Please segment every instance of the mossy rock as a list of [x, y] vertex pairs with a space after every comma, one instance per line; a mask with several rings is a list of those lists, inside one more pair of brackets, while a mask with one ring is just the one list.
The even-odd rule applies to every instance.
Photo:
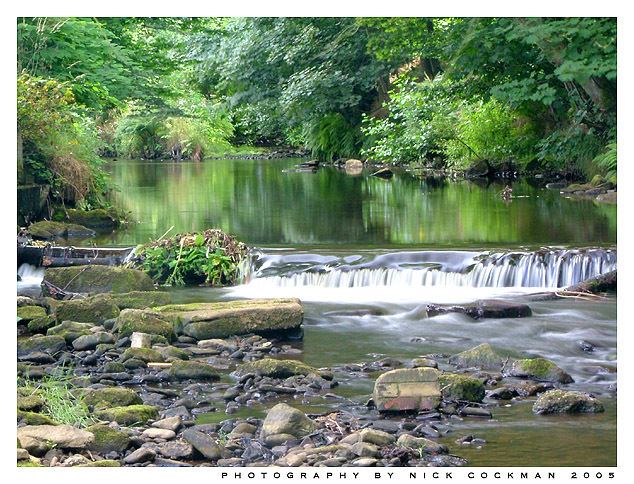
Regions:
[[157, 347], [156, 349], [163, 357], [166, 361], [181, 360], [189, 360], [191, 356], [191, 353], [183, 349], [172, 346], [164, 346], [162, 347]]
[[83, 323], [72, 321], [64, 321], [62, 323], [52, 327], [47, 330], [47, 335], [52, 336], [60, 336], [65, 339], [67, 344], [71, 344], [76, 339], [84, 335], [88, 335], [92, 333], [91, 329], [95, 325], [88, 323]]
[[130, 336], [135, 332], [147, 333], [153, 335], [159, 335], [164, 337], [169, 341], [173, 340], [175, 336], [172, 323], [161, 314], [152, 311], [133, 309], [124, 309], [119, 315], [114, 329], [118, 332], [121, 337]]
[[574, 391], [567, 391], [556, 389], [544, 393], [538, 398], [533, 407], [534, 414], [564, 414], [595, 413], [604, 412], [604, 408], [603, 404], [590, 394]]
[[18, 340], [17, 351], [18, 357], [25, 356], [34, 352], [41, 352], [53, 355], [65, 349], [66, 347], [66, 342], [64, 338], [58, 335], [50, 336], [42, 336], [38, 335], [27, 339], [22, 339]]
[[17, 463], [17, 467], [43, 467], [42, 464], [39, 463], [34, 461], [29, 460], [25, 460], [23, 461], [18, 461]]
[[93, 229], [114, 229], [121, 224], [115, 209], [95, 209], [87, 211], [76, 209], [68, 209], [66, 212], [68, 221], [74, 224], [78, 224]]
[[455, 400], [477, 402], [481, 402], [485, 395], [485, 385], [478, 379], [470, 376], [458, 374], [442, 373], [438, 379], [443, 400]]
[[171, 293], [164, 291], [132, 291], [132, 292], [121, 294], [113, 294], [112, 297], [115, 304], [121, 309], [143, 309], [167, 305], [171, 303]]
[[36, 239], [53, 240], [51, 239], [72, 237], [79, 238], [85, 238], [92, 237], [97, 234], [92, 230], [82, 225], [77, 224], [52, 221], [39, 221], [29, 226], [28, 231], [31, 236]]
[[104, 365], [103, 370], [106, 373], [116, 373], [125, 372], [125, 367], [121, 362], [115, 361], [112, 361], [108, 362]]
[[36, 412], [17, 410], [17, 420], [27, 425], [59, 425], [59, 423], [54, 420], [50, 417], [46, 415]]
[[292, 330], [300, 327], [303, 320], [303, 310], [300, 300], [290, 298], [288, 299], [255, 299], [251, 300], [209, 303], [175, 304], [153, 308], [158, 312], [169, 318], [182, 333], [199, 340], [220, 338], [251, 333], [266, 333], [272, 331], [283, 331]]
[[499, 371], [504, 363], [504, 358], [493, 350], [489, 343], [484, 343], [482, 344], [453, 356], [449, 360], [450, 363], [462, 368], [478, 368], [488, 370], [495, 370]]
[[30, 333], [42, 333], [46, 332], [49, 328], [53, 327], [56, 323], [55, 319], [48, 315], [40, 318], [35, 318], [28, 322], [27, 327]]
[[55, 312], [57, 321], [71, 321], [89, 323], [102, 323], [106, 320], [115, 318], [119, 315], [120, 311], [118, 307], [109, 295], [105, 294], [100, 294], [83, 299], [77, 299], [66, 301], [60, 301], [57, 306]]
[[601, 175], [598, 174], [594, 176], [590, 182], [590, 185], [593, 187], [597, 187], [605, 183], [605, 181]]
[[103, 459], [105, 460], [101, 460], [92, 462], [86, 464], [82, 464], [75, 467], [121, 467], [121, 463], [119, 461], [113, 460], [109, 460]]
[[192, 380], [215, 381], [220, 379], [220, 376], [217, 371], [210, 365], [197, 361], [175, 361], [170, 368], [169, 371], [170, 378], [174, 380]]
[[94, 441], [88, 445], [88, 450], [90, 450], [102, 454], [106, 454], [110, 452], [116, 452], [120, 453], [125, 451], [130, 445], [130, 438], [127, 433], [110, 427], [104, 424], [98, 424], [87, 428], [86, 430], [94, 434]]
[[155, 362], [164, 362], [165, 360], [162, 354], [156, 350], [149, 348], [127, 348], [121, 357], [121, 361], [124, 362], [131, 359], [136, 359], [142, 361], [146, 363]]
[[263, 376], [275, 378], [286, 378], [297, 375], [321, 375], [318, 370], [302, 362], [295, 360], [286, 360], [267, 358], [246, 363], [239, 366], [234, 373], [237, 377], [250, 373]]
[[32, 395], [19, 396], [17, 400], [17, 406], [18, 410], [38, 412], [43, 408], [45, 401], [39, 396], [34, 394], [30, 394]]
[[130, 389], [117, 387], [110, 388], [105, 388], [87, 391], [84, 395], [84, 402], [96, 409], [101, 409], [111, 407], [122, 407], [141, 404], [142, 400], [136, 392]]
[[142, 271], [121, 267], [115, 267], [100, 265], [83, 266], [63, 267], [46, 269], [44, 279], [47, 282], [71, 292], [82, 293], [128, 293], [134, 291], [150, 291], [155, 288], [150, 277]]
[[17, 308], [17, 317], [21, 318], [24, 322], [28, 322], [35, 319], [42, 318], [46, 318], [47, 314], [45, 308], [40, 306], [23, 306]]
[[148, 405], [138, 404], [140, 405], [134, 405], [119, 407], [114, 407], [101, 410], [95, 412], [95, 416], [101, 420], [110, 421], [116, 421], [119, 425], [130, 426], [144, 424], [148, 421], [156, 419], [158, 416], [158, 411], [156, 407]]
[[569, 374], [552, 362], [544, 358], [533, 358], [529, 359], [522, 359], [514, 361], [508, 375], [523, 378], [528, 378], [539, 381], [567, 384], [575, 382]]

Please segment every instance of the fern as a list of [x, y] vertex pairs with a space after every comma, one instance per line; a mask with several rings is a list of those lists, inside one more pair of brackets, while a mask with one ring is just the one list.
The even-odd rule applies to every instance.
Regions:
[[603, 170], [607, 178], [611, 177], [616, 176], [617, 170], [617, 142], [607, 144], [603, 152], [596, 156], [593, 161], [597, 166]]

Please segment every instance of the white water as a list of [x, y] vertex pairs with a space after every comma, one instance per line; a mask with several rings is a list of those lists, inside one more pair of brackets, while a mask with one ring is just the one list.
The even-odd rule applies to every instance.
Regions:
[[21, 278], [17, 283], [17, 293], [24, 295], [37, 295], [40, 291], [40, 286], [44, 276], [44, 268], [31, 265], [31, 264], [24, 263], [18, 268], [17, 275]]
[[235, 295], [245, 297], [267, 297], [286, 296], [299, 297], [306, 300], [351, 300], [360, 301], [391, 300], [398, 301], [427, 299], [437, 302], [462, 302], [478, 298], [527, 293], [566, 287], [616, 269], [617, 259], [616, 250], [594, 249], [577, 250], [544, 250], [533, 252], [509, 252], [501, 253], [450, 251], [394, 252], [343, 256], [297, 253], [271, 253], [257, 252], [252, 255], [251, 264], [245, 275], [245, 283], [231, 291]]

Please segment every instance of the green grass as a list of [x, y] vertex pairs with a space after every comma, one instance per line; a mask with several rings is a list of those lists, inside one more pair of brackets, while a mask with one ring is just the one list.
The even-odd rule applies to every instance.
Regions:
[[97, 421], [92, 416], [78, 389], [72, 382], [74, 374], [71, 368], [57, 368], [52, 374], [37, 381], [26, 379], [23, 383], [24, 393], [31, 395], [37, 395], [45, 402], [42, 413], [50, 417], [55, 421], [61, 424], [66, 424], [81, 428], [90, 426]]

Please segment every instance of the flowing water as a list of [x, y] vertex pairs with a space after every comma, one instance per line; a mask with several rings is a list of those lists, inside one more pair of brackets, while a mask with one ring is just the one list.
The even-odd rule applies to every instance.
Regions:
[[[542, 417], [532, 415], [528, 401], [494, 409], [491, 422], [468, 418], [456, 425], [460, 433], [445, 438], [452, 451], [468, 458], [472, 465], [614, 465], [616, 461], [616, 298], [599, 301], [560, 300], [535, 302], [528, 299], [529, 294], [563, 287], [616, 268], [616, 207], [562, 197], [558, 192], [545, 189], [539, 180], [512, 182], [513, 198], [506, 203], [499, 195], [505, 185], [420, 178], [414, 173], [401, 173], [386, 181], [363, 174], [354, 177], [334, 168], [322, 168], [315, 173], [295, 170], [296, 160], [239, 161], [223, 160], [198, 163], [119, 161], [112, 164], [113, 181], [119, 186], [118, 203], [142, 221], [96, 240], [97, 245], [134, 245], [158, 237], [172, 226], [172, 233], [218, 227], [255, 247], [243, 285], [226, 289], [193, 288], [174, 290], [175, 299], [182, 302], [233, 298], [299, 296], [305, 305], [305, 337], [300, 344], [303, 360], [314, 366], [333, 366], [368, 361], [386, 356], [404, 359], [429, 354], [453, 354], [486, 341], [511, 356], [542, 356], [553, 360], [575, 378], [572, 388], [594, 392], [606, 402], [606, 412], [600, 416]], [[474, 320], [460, 313], [426, 318], [426, 303], [466, 303], [490, 297], [527, 301], [534, 313], [530, 318]], [[361, 403], [371, 393], [374, 375], [363, 374], [343, 380], [336, 392]], [[489, 441], [482, 449], [461, 448], [452, 441], [470, 432]], [[578, 341], [591, 341], [597, 349], [590, 353], [579, 350]], [[579, 445], [579, 432], [589, 437]]]

